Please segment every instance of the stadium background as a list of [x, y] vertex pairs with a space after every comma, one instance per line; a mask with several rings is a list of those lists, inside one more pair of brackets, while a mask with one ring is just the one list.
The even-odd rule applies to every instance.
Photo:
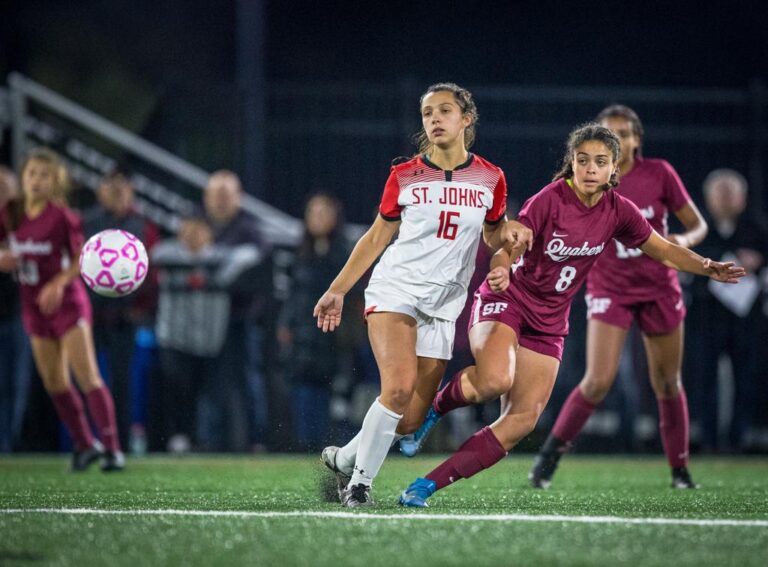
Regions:
[[[646, 126], [646, 154], [666, 158], [676, 167], [697, 203], [702, 207], [701, 182], [711, 168], [727, 166], [742, 171], [750, 180], [752, 209], [765, 212], [765, 165], [768, 161], [768, 48], [761, 35], [767, 9], [759, 2], [710, 3], [692, 8], [685, 4], [596, 2], [578, 6], [556, 2], [520, 2], [442, 5], [389, 2], [385, 4], [223, 1], [203, 3], [128, 1], [62, 3], [36, 0], [5, 3], [1, 21], [0, 78], [17, 71], [205, 170], [230, 167], [242, 175], [247, 192], [295, 217], [300, 217], [306, 197], [317, 190], [330, 191], [342, 200], [347, 221], [369, 223], [392, 157], [413, 152], [410, 137], [418, 128], [417, 97], [428, 84], [447, 79], [465, 85], [475, 93], [481, 116], [476, 151], [506, 169], [511, 199], [518, 204], [549, 180], [568, 130], [611, 102], [624, 102], [637, 110]], [[552, 404], [555, 408], [582, 372], [583, 306], [574, 303], [571, 365], [564, 365]], [[149, 175], [163, 175], [96, 140], [101, 151]], [[162, 182], [191, 200], [200, 200], [194, 186], [167, 178]], [[289, 394], [275, 379], [270, 388], [270, 406], [276, 407]], [[1, 162], [12, 160], [11, 133], [4, 129]], [[762, 404], [766, 404], [765, 365], [757, 377]], [[285, 447], [283, 434], [273, 433], [268, 446]], [[611, 448], [614, 443], [597, 441], [594, 449]]]

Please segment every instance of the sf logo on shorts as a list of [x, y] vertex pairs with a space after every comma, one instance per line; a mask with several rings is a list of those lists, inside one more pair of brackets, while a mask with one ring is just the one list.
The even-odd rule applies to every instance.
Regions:
[[490, 303], [483, 305], [482, 310], [482, 316], [489, 316], [494, 314], [498, 314], [506, 310], [509, 304], [505, 302], [496, 302], [494, 303]]
[[602, 314], [606, 313], [611, 304], [611, 298], [600, 298], [587, 295], [585, 298], [587, 303], [588, 309], [588, 317], [594, 314]]

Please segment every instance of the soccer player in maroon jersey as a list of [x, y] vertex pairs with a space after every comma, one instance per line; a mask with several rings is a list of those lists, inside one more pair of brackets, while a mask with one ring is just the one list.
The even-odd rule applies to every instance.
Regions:
[[[689, 431], [688, 406], [681, 378], [685, 308], [676, 271], [643, 254], [641, 250], [628, 248], [614, 240], [607, 244], [605, 253], [596, 262], [587, 279], [588, 326], [587, 333], [587, 367], [583, 378], [567, 399], [550, 434], [541, 448], [528, 478], [534, 488], [547, 488], [562, 456], [569, 448], [598, 404], [604, 399], [614, 382], [626, 336], [633, 320], [637, 321], [644, 340], [651, 383], [658, 403], [662, 444], [672, 471], [672, 488], [696, 488], [687, 468]], [[701, 242], [707, 234], [707, 225], [672, 166], [664, 160], [642, 157], [643, 127], [638, 115], [627, 106], [613, 105], [600, 112], [596, 120], [617, 134], [621, 143], [620, 182], [615, 191], [635, 203], [643, 215], [658, 233], [679, 246], [690, 248]], [[667, 216], [671, 210], [686, 230], [681, 234], [667, 234]]]
[[[419, 155], [392, 166], [376, 219], [370, 229], [360, 238], [344, 267], [314, 308], [317, 324], [325, 332], [334, 330], [340, 323], [344, 296], [381, 255], [365, 293], [369, 337], [381, 376], [381, 393], [368, 410], [359, 433], [344, 447], [326, 447], [321, 458], [336, 477], [340, 499], [345, 507], [371, 505], [370, 488], [392, 444], [400, 435], [414, 431], [424, 418], [450, 358], [453, 344], [455, 321], [463, 308], [481, 234], [488, 245], [497, 250], [503, 242], [515, 242], [518, 247], [529, 230], [517, 223], [505, 221], [506, 184], [502, 170], [468, 151], [473, 141], [477, 111], [470, 92], [454, 84], [444, 83], [431, 86], [419, 101], [423, 128], [420, 138]], [[398, 230], [398, 240], [389, 245]]]
[[[83, 243], [83, 235], [79, 218], [62, 203], [68, 183], [66, 168], [58, 156], [50, 150], [41, 148], [30, 151], [21, 169], [22, 197], [10, 202], [0, 213], [0, 242], [7, 241], [8, 248], [0, 251], [0, 270], [16, 272], [21, 289], [23, 325], [30, 337], [36, 366], [60, 418], [72, 436], [74, 447], [71, 471], [83, 471], [96, 460], [102, 459], [102, 471], [115, 471], [124, 469], [124, 457], [119, 444], [112, 395], [102, 380], [96, 361], [91, 328], [91, 306], [79, 274], [78, 260]], [[69, 378], [70, 367], [85, 397], [91, 417], [97, 428], [103, 444], [94, 438], [89, 426], [80, 396]]]
[[651, 257], [679, 270], [707, 276], [722, 282], [735, 283], [746, 272], [732, 263], [720, 263], [704, 258], [660, 236], [642, 215], [637, 206], [612, 189], [616, 186], [621, 143], [612, 130], [592, 122], [574, 130], [570, 135], [561, 170], [555, 176], [554, 181], [528, 200], [517, 218], [534, 233], [533, 245], [511, 271], [509, 267], [519, 252], [510, 253], [505, 244], [494, 256], [487, 280], [476, 293], [469, 339], [477, 365], [462, 369], [437, 395], [421, 429], [429, 428], [444, 414], [456, 408], [501, 397], [502, 409], [500, 418], [471, 437], [452, 456], [423, 478], [416, 479], [400, 496], [400, 504], [422, 508], [433, 493], [462, 478], [468, 478], [500, 461], [511, 448], [532, 431], [550, 396], [559, 367], [565, 337], [568, 331], [568, 316], [571, 299], [608, 243], [615, 238], [628, 248], [638, 247]]

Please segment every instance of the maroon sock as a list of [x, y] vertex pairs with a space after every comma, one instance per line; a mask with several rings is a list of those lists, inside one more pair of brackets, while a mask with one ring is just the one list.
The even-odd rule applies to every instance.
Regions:
[[560, 411], [557, 419], [552, 431], [552, 435], [562, 441], [567, 442], [571, 442], [579, 433], [595, 409], [596, 405], [588, 401], [583, 395], [578, 385], [571, 393]]
[[95, 424], [100, 437], [106, 449], [113, 452], [120, 451], [120, 446], [119, 442], [116, 422], [114, 405], [111, 393], [107, 387], [104, 385], [91, 391], [86, 394], [86, 398], [91, 416]]
[[443, 415], [455, 409], [471, 405], [465, 398], [461, 389], [461, 380], [462, 370], [456, 374], [444, 388], [437, 393], [433, 402], [433, 407], [439, 414]]
[[90, 447], [93, 445], [93, 436], [88, 424], [81, 399], [79, 394], [71, 384], [70, 389], [62, 393], [51, 394], [52, 401], [59, 417], [69, 432], [76, 451], [81, 451]]
[[657, 399], [660, 419], [659, 424], [663, 447], [669, 463], [671, 467], [686, 467], [688, 463], [689, 449], [689, 420], [687, 400], [685, 393], [682, 389], [677, 397], [669, 399]]
[[462, 478], [468, 478], [493, 465], [508, 454], [493, 433], [490, 427], [485, 427], [471, 437], [450, 457], [427, 475], [427, 479], [435, 481], [438, 490]]

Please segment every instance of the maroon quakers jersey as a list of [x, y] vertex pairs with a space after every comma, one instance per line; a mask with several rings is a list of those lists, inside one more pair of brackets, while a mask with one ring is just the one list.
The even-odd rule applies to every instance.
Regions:
[[[41, 289], [58, 274], [68, 267], [81, 250], [84, 240], [80, 219], [73, 211], [68, 208], [49, 203], [41, 214], [32, 219], [25, 215], [19, 227], [11, 232], [5, 222], [0, 222], [0, 241], [7, 240], [11, 252], [18, 258], [19, 264], [17, 275], [20, 284], [24, 322], [28, 332], [35, 335], [54, 336], [42, 329], [52, 327], [61, 331], [63, 323], [74, 323], [81, 318], [90, 319], [90, 304], [82, 281], [78, 277], [66, 286], [61, 306], [57, 312], [47, 316], [40, 313], [37, 301]], [[3, 211], [2, 220], [7, 219], [7, 211]]]
[[[623, 304], [649, 301], [662, 297], [681, 293], [677, 272], [643, 254], [639, 249], [626, 246], [620, 242], [611, 239], [606, 245], [606, 249], [592, 269], [587, 280], [587, 293], [593, 296], [619, 295]], [[690, 202], [690, 197], [678, 175], [669, 163], [660, 159], [645, 159], [638, 157], [632, 170], [620, 179], [620, 184], [613, 191], [633, 202], [655, 230], [664, 237], [668, 234], [668, 213], [677, 211]]]
[[513, 268], [510, 285], [506, 292], [525, 308], [529, 325], [538, 332], [550, 335], [566, 335], [568, 331], [568, 318], [571, 300], [586, 278], [589, 271], [614, 237], [628, 248], [636, 248], [651, 236], [652, 228], [632, 202], [611, 190], [607, 191], [599, 202], [591, 208], [584, 205], [565, 180], [560, 179], [548, 185], [526, 202], [518, 216], [519, 221], [534, 232], [534, 245]]

